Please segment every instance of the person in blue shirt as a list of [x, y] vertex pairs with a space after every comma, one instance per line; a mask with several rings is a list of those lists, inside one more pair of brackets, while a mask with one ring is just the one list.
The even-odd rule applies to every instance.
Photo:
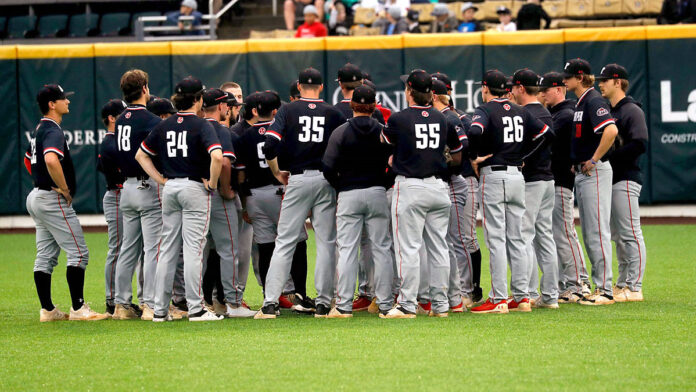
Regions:
[[470, 2], [467, 2], [462, 5], [461, 11], [463, 20], [457, 28], [457, 32], [471, 32], [482, 31], [483, 29], [479, 21], [475, 19], [475, 14], [479, 9]]
[[[197, 4], [196, 0], [183, 0], [180, 7], [180, 10], [167, 13], [167, 24], [173, 25], [177, 25], [183, 35], [202, 35], [204, 30], [194, 30], [193, 27], [202, 25], [202, 13], [197, 10]], [[194, 20], [179, 20], [183, 16], [192, 16]]]

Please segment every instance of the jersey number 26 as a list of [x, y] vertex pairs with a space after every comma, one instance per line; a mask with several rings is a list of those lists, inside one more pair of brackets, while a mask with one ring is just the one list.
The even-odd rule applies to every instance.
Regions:
[[502, 120], [504, 127], [503, 131], [504, 141], [506, 143], [522, 142], [523, 140], [524, 127], [523, 126], [523, 120], [521, 116], [516, 116], [512, 117], [508, 116], [504, 116]]

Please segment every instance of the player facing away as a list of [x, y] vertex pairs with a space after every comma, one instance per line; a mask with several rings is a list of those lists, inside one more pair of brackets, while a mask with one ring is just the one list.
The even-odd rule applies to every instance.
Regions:
[[[40, 322], [45, 322], [65, 320], [86, 321], [107, 319], [107, 315], [93, 312], [84, 300], [83, 292], [85, 271], [89, 257], [81, 226], [72, 205], [72, 199], [76, 192], [76, 181], [74, 168], [67, 143], [60, 125], [64, 115], [69, 113], [70, 93], [66, 93], [61, 86], [53, 84], [44, 86], [38, 93], [36, 100], [43, 116], [31, 136], [29, 149], [24, 157], [29, 160], [34, 187], [27, 197], [26, 207], [36, 226], [36, 244], [37, 250], [34, 266], [34, 280], [41, 305]], [[61, 248], [66, 252], [67, 260], [66, 276], [70, 293], [72, 305], [69, 315], [62, 312], [53, 303], [51, 297], [51, 282], [53, 269], [57, 264]]]
[[583, 241], [592, 266], [592, 279], [595, 285], [595, 292], [582, 298], [577, 302], [583, 305], [609, 305], [614, 303], [612, 284], [612, 252], [610, 222], [612, 195], [612, 167], [608, 159], [618, 131], [606, 101], [594, 87], [595, 79], [589, 63], [582, 59], [574, 59], [567, 62], [564, 71], [564, 83], [578, 98], [574, 113], [574, 130], [571, 145], [571, 161], [575, 176], [575, 186], [583, 236]]
[[401, 283], [397, 306], [385, 313], [380, 311], [380, 318], [415, 318], [420, 275], [420, 260], [419, 251], [424, 244], [426, 250], [429, 273], [430, 299], [432, 304], [430, 316], [447, 317], [449, 308], [447, 293], [450, 261], [448, 256], [447, 235], [451, 205], [447, 185], [443, 179], [448, 175], [446, 159], [444, 153], [447, 145], [455, 165], [460, 161], [463, 147], [458, 137], [456, 128], [448, 123], [444, 115], [430, 105], [432, 98], [432, 76], [423, 70], [418, 69], [400, 78], [405, 84], [405, 96], [409, 107], [402, 111], [391, 115], [382, 133], [383, 142], [393, 145], [394, 149], [392, 168], [396, 175], [391, 211], [397, 268]]
[[615, 148], [610, 157], [613, 173], [611, 220], [612, 238], [616, 244], [619, 274], [613, 293], [616, 302], [643, 301], [642, 284], [647, 256], [640, 221], [639, 200], [642, 184], [642, 177], [638, 161], [641, 155], [647, 150], [648, 132], [645, 116], [640, 104], [625, 94], [629, 86], [627, 69], [617, 64], [609, 64], [602, 69], [598, 77], [601, 93], [611, 103], [611, 113], [615, 120], [618, 131]]
[[[223, 159], [222, 147], [215, 131], [208, 121], [197, 117], [202, 105], [202, 83], [197, 79], [188, 76], [176, 85], [173, 101], [179, 112], [156, 126], [141, 144], [136, 158], [148, 175], [164, 187], [162, 199], [162, 217], [163, 221], [161, 255], [157, 264], [154, 322], [170, 321], [169, 306], [176, 267], [183, 244], [184, 272], [189, 321], [216, 321], [224, 319], [210, 312], [203, 306], [202, 289], [203, 259], [210, 224], [211, 194], [216, 190]], [[151, 157], [159, 157], [163, 173], [156, 170]]]
[[362, 85], [355, 88], [352, 93], [350, 105], [352, 109], [351, 118], [332, 133], [322, 161], [324, 166], [324, 176], [338, 193], [336, 218], [338, 259], [336, 275], [337, 279], [336, 307], [330, 311], [328, 318], [352, 318], [353, 306], [353, 299], [358, 271], [358, 250], [363, 230], [367, 231], [368, 243], [374, 263], [374, 279], [375, 293], [380, 312], [385, 315], [392, 307], [393, 262], [390, 252], [391, 241], [388, 235], [389, 225], [389, 208], [385, 186], [385, 170], [391, 150], [380, 141], [380, 135], [383, 127], [378, 121], [371, 117], [375, 110], [375, 91], [370, 87]]
[[[527, 254], [521, 228], [525, 207], [525, 183], [520, 167], [530, 155], [550, 142], [553, 131], [523, 108], [502, 97], [506, 94], [506, 76], [498, 70], [489, 70], [484, 75], [482, 83], [482, 96], [485, 103], [476, 108], [469, 133], [472, 164], [481, 176], [480, 191], [484, 234], [490, 255], [491, 290], [485, 303], [471, 309], [472, 313], [505, 313], [509, 310], [531, 312], [528, 290], [529, 279]], [[508, 300], [507, 279], [507, 264], [510, 260], [512, 299]]]
[[278, 233], [265, 284], [265, 296], [264, 305], [254, 318], [275, 318], [278, 300], [289, 274], [296, 245], [301, 239], [306, 218], [311, 211], [311, 221], [314, 228], [317, 251], [315, 274], [315, 285], [317, 292], [315, 317], [326, 318], [329, 312], [331, 300], [334, 294], [336, 228], [335, 224], [336, 202], [335, 191], [321, 173], [321, 161], [329, 138], [334, 129], [346, 121], [339, 110], [319, 98], [323, 88], [321, 72], [309, 67], [300, 73], [298, 79], [302, 98], [281, 107], [266, 132], [266, 140], [262, 150], [273, 174], [281, 183], [287, 185], [278, 223]]

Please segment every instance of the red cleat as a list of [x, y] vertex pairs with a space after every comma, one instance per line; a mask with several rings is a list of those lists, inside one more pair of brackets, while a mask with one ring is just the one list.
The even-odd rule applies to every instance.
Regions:
[[372, 301], [368, 298], [364, 296], [360, 296], [354, 300], [352, 306], [353, 312], [355, 312], [366, 311], [369, 307]]
[[458, 305], [451, 307], [450, 308], [451, 312], [454, 313], [463, 313], [465, 310], [466, 309], [462, 300]]
[[427, 315], [430, 313], [431, 309], [431, 302], [426, 302], [428, 303], [420, 303], [418, 304], [416, 314], [419, 315]]
[[478, 306], [471, 309], [471, 312], [480, 314], [487, 313], [508, 313], [508, 305], [506, 301], [502, 300], [494, 303], [492, 299], [488, 298], [483, 304]]
[[508, 307], [509, 311], [530, 312], [532, 311], [531, 306], [530, 300], [527, 298], [523, 298], [521, 301], [517, 302], [517, 301], [513, 299], [508, 301]]
[[292, 308], [293, 304], [289, 299], [287, 296], [281, 295], [279, 298], [279, 305], [281, 308], [288, 309]]

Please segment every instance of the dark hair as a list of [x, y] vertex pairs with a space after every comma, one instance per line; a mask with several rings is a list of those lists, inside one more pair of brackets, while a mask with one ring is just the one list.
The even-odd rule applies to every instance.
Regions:
[[130, 103], [141, 98], [143, 87], [147, 86], [149, 78], [147, 72], [137, 69], [132, 69], [123, 74], [120, 81], [120, 87], [124, 96], [124, 100], [128, 103]]
[[49, 109], [49, 102], [47, 101], [39, 101], [38, 104], [42, 115], [46, 115], [48, 113]]
[[351, 101], [350, 106], [352, 110], [353, 111], [358, 113], [371, 114], [375, 111], [376, 104], [375, 103], [367, 104], [359, 104]]
[[540, 91], [540, 87], [538, 86], [522, 86], [527, 94], [530, 95], [535, 95], [539, 93]]
[[340, 83], [341, 87], [346, 89], [347, 90], [353, 90], [363, 84], [361, 79], [360, 81], [342, 82]]
[[431, 92], [425, 93], [414, 90], [409, 88], [409, 90], [413, 99], [417, 105], [422, 106], [430, 105], [432, 102], [432, 94]]
[[176, 109], [180, 111], [188, 109], [192, 107], [197, 101], [201, 99], [202, 95], [202, 91], [194, 94], [176, 94], [171, 97], [171, 99]]
[[252, 119], [253, 118], [253, 114], [251, 109], [246, 107], [247, 106], [242, 106], [242, 107], [240, 110], [240, 114], [243, 119], [248, 121]]
[[498, 97], [499, 97], [503, 96], [509, 92], [507, 89], [496, 88], [488, 87], [491, 94], [492, 95]]
[[270, 108], [264, 108], [263, 110], [256, 107], [259, 117], [265, 118], [269, 117], [272, 113], [274, 109]]

